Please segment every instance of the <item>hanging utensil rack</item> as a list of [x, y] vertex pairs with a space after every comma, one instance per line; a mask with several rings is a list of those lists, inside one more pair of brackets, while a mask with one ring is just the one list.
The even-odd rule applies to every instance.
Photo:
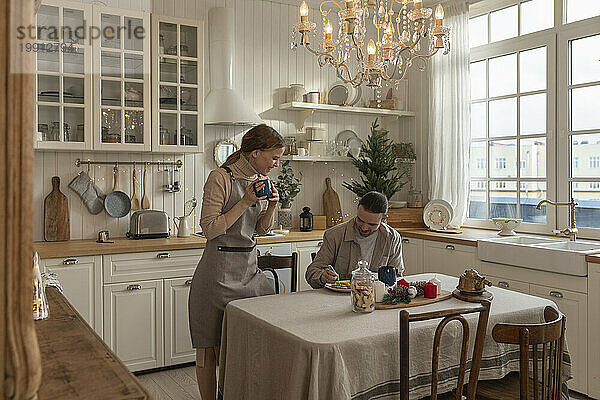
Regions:
[[78, 159], [74, 162], [77, 167], [81, 167], [81, 165], [141, 165], [152, 166], [150, 165], [165, 166], [173, 166], [179, 169], [183, 167], [183, 160], [165, 161], [106, 161], [84, 160]]

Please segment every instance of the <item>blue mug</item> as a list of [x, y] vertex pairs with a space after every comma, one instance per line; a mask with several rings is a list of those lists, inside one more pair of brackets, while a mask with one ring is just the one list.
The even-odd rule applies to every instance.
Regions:
[[[262, 180], [260, 180], [255, 182], [253, 186], [254, 191], [256, 196], [260, 198], [265, 196], [269, 199], [272, 195], [272, 184], [270, 180], [266, 179]], [[264, 186], [259, 190], [257, 190], [257, 186], [261, 183], [264, 183]]]
[[388, 286], [393, 286], [396, 282], [397, 270], [395, 267], [391, 266], [381, 266], [378, 270], [378, 280], [382, 281], [383, 282]]

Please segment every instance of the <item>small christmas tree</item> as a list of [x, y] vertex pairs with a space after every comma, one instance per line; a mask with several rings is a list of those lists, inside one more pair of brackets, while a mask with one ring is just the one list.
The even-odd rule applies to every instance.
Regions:
[[343, 186], [361, 197], [370, 191], [377, 191], [383, 193], [389, 200], [397, 192], [401, 190], [408, 182], [406, 176], [410, 173], [411, 164], [402, 162], [398, 164], [396, 161], [399, 157], [397, 149], [391, 142], [387, 135], [389, 131], [380, 129], [377, 118], [371, 126], [371, 133], [362, 147], [360, 155], [358, 158], [351, 156], [353, 165], [362, 173], [361, 182], [356, 181], [350, 182], [344, 182]]
[[285, 209], [289, 209], [293, 200], [300, 191], [301, 184], [300, 181], [302, 177], [301, 173], [299, 178], [296, 177], [288, 159], [282, 162], [280, 173], [278, 176], [278, 180], [273, 184], [279, 193], [281, 207]]

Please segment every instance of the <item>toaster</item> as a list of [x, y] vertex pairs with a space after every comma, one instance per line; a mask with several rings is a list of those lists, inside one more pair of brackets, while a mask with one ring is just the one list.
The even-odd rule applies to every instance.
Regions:
[[135, 212], [131, 215], [129, 231], [127, 233], [127, 237], [133, 239], [158, 238], [168, 238], [170, 235], [170, 230], [169, 217], [166, 212], [157, 210], [141, 210]]

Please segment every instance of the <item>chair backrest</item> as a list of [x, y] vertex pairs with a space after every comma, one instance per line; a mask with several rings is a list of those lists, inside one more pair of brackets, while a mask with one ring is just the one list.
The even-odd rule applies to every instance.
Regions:
[[[520, 399], [528, 399], [530, 391], [533, 388], [533, 399], [538, 400], [560, 400], [561, 396], [562, 374], [562, 358], [563, 354], [566, 324], [566, 317], [553, 307], [547, 306], [544, 311], [545, 323], [537, 324], [498, 324], [493, 327], [492, 336], [495, 341], [501, 343], [518, 344], [520, 348]], [[529, 367], [530, 345], [532, 357], [533, 383], [529, 383]], [[539, 378], [540, 366], [538, 362], [540, 346], [541, 348], [541, 382]]]
[[[277, 269], [290, 268], [291, 270], [291, 286], [290, 290], [293, 292], [297, 291], [297, 269], [298, 255], [295, 251], [289, 256], [280, 256], [266, 255], [258, 257], [258, 267], [262, 270], [271, 270], [275, 277]], [[276, 286], [276, 291], [278, 294], [278, 283]], [[275, 281], [278, 281], [277, 276]]]
[[480, 304], [462, 308], [411, 314], [405, 309], [400, 312], [400, 358], [401, 362], [400, 373], [400, 400], [409, 400], [409, 323], [414, 322], [442, 318], [435, 331], [432, 356], [431, 400], [437, 400], [438, 369], [440, 340], [443, 329], [450, 322], [456, 320], [462, 324], [462, 344], [460, 356], [459, 373], [455, 399], [461, 400], [466, 368], [469, 333], [469, 326], [463, 314], [479, 313], [479, 317], [472, 358], [467, 395], [467, 400], [474, 400], [475, 396], [488, 320], [489, 316], [490, 304], [489, 300], [483, 300]]

